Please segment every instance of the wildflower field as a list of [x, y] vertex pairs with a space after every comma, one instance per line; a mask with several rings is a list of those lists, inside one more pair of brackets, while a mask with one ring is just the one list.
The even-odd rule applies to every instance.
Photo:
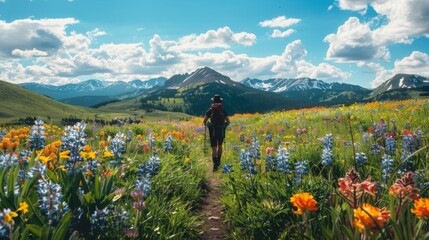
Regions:
[[227, 128], [222, 159], [222, 173], [206, 174], [211, 164], [202, 118], [173, 122], [161, 121], [119, 126], [100, 126], [82, 122], [71, 126], [57, 127], [38, 119], [33, 126], [0, 129], [0, 239], [200, 239], [202, 219], [199, 209], [205, 193], [208, 176], [221, 180], [223, 217], [230, 239], [429, 239], [429, 171], [428, 166], [429, 103], [426, 99], [391, 102], [378, 102], [334, 108], [314, 108], [264, 114], [245, 114], [231, 116], [231, 125]]

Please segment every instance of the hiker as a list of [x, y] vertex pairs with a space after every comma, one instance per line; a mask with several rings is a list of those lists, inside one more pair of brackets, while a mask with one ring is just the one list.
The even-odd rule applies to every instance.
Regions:
[[[219, 94], [215, 94], [213, 98], [211, 98], [212, 103], [210, 108], [205, 115], [203, 122], [204, 125], [209, 129], [209, 133], [210, 143], [212, 149], [213, 171], [217, 171], [219, 167], [221, 162], [222, 148], [222, 144], [225, 137], [225, 129], [230, 123], [229, 116], [228, 118], [226, 111], [222, 107], [222, 99]], [[206, 122], [209, 120], [210, 118], [210, 122]]]

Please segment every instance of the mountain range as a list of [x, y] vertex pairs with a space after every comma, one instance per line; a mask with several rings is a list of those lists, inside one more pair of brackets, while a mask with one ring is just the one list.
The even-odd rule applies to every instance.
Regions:
[[115, 109], [120, 110], [125, 108], [140, 109], [157, 109], [171, 111], [177, 111], [195, 115], [202, 115], [209, 106], [211, 97], [218, 92], [224, 99], [225, 108], [229, 109], [230, 113], [263, 112], [274, 110], [319, 106], [330, 106], [338, 104], [349, 104], [374, 100], [401, 99], [427, 96], [429, 89], [429, 78], [410, 74], [400, 74], [396, 75], [375, 89], [370, 90], [357, 85], [342, 83], [328, 83], [321, 80], [306, 78], [279, 78], [263, 80], [248, 78], [238, 82], [208, 67], [203, 67], [191, 73], [177, 74], [167, 79], [162, 77], [144, 81], [136, 80], [129, 82], [109, 82], [92, 79], [80, 83], [57, 86], [30, 83], [20, 84], [26, 88], [38, 92], [65, 103], [83, 106], [95, 106], [101, 109]]

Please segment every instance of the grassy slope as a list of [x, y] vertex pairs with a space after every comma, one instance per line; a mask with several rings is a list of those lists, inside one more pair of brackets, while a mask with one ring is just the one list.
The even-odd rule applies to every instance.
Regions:
[[86, 117], [93, 114], [89, 110], [73, 106], [60, 103], [50, 98], [33, 92], [16, 85], [2, 81], [0, 81], [0, 94], [1, 98], [0, 105], [0, 122], [7, 122], [22, 117], [32, 116], [45, 118], [49, 116], [54, 119], [58, 119], [65, 116], [73, 115], [79, 117]]
[[0, 123], [8, 123], [16, 121], [20, 117], [24, 118], [28, 116], [33, 117], [39, 117], [45, 120], [49, 116], [53, 122], [58, 124], [63, 117], [67, 117], [71, 115], [84, 119], [96, 119], [94, 118], [109, 120], [116, 118], [128, 118], [128, 117], [146, 120], [171, 119], [184, 118], [189, 116], [181, 113], [170, 113], [157, 111], [149, 113], [147, 113], [143, 110], [132, 111], [132, 110], [123, 111], [122, 109], [126, 109], [124, 105], [108, 109], [96, 109], [80, 107], [64, 104], [45, 96], [28, 90], [16, 85], [2, 81], [0, 81]]

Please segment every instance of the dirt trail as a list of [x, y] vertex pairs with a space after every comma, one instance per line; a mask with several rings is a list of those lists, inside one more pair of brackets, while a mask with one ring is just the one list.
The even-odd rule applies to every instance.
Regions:
[[203, 228], [203, 233], [200, 238], [203, 240], [222, 239], [226, 239], [227, 229], [226, 225], [224, 223], [224, 218], [222, 210], [222, 206], [220, 198], [222, 192], [220, 188], [221, 182], [221, 178], [220, 173], [208, 173], [208, 192], [204, 199], [204, 203], [201, 207], [202, 220], [204, 221]]

